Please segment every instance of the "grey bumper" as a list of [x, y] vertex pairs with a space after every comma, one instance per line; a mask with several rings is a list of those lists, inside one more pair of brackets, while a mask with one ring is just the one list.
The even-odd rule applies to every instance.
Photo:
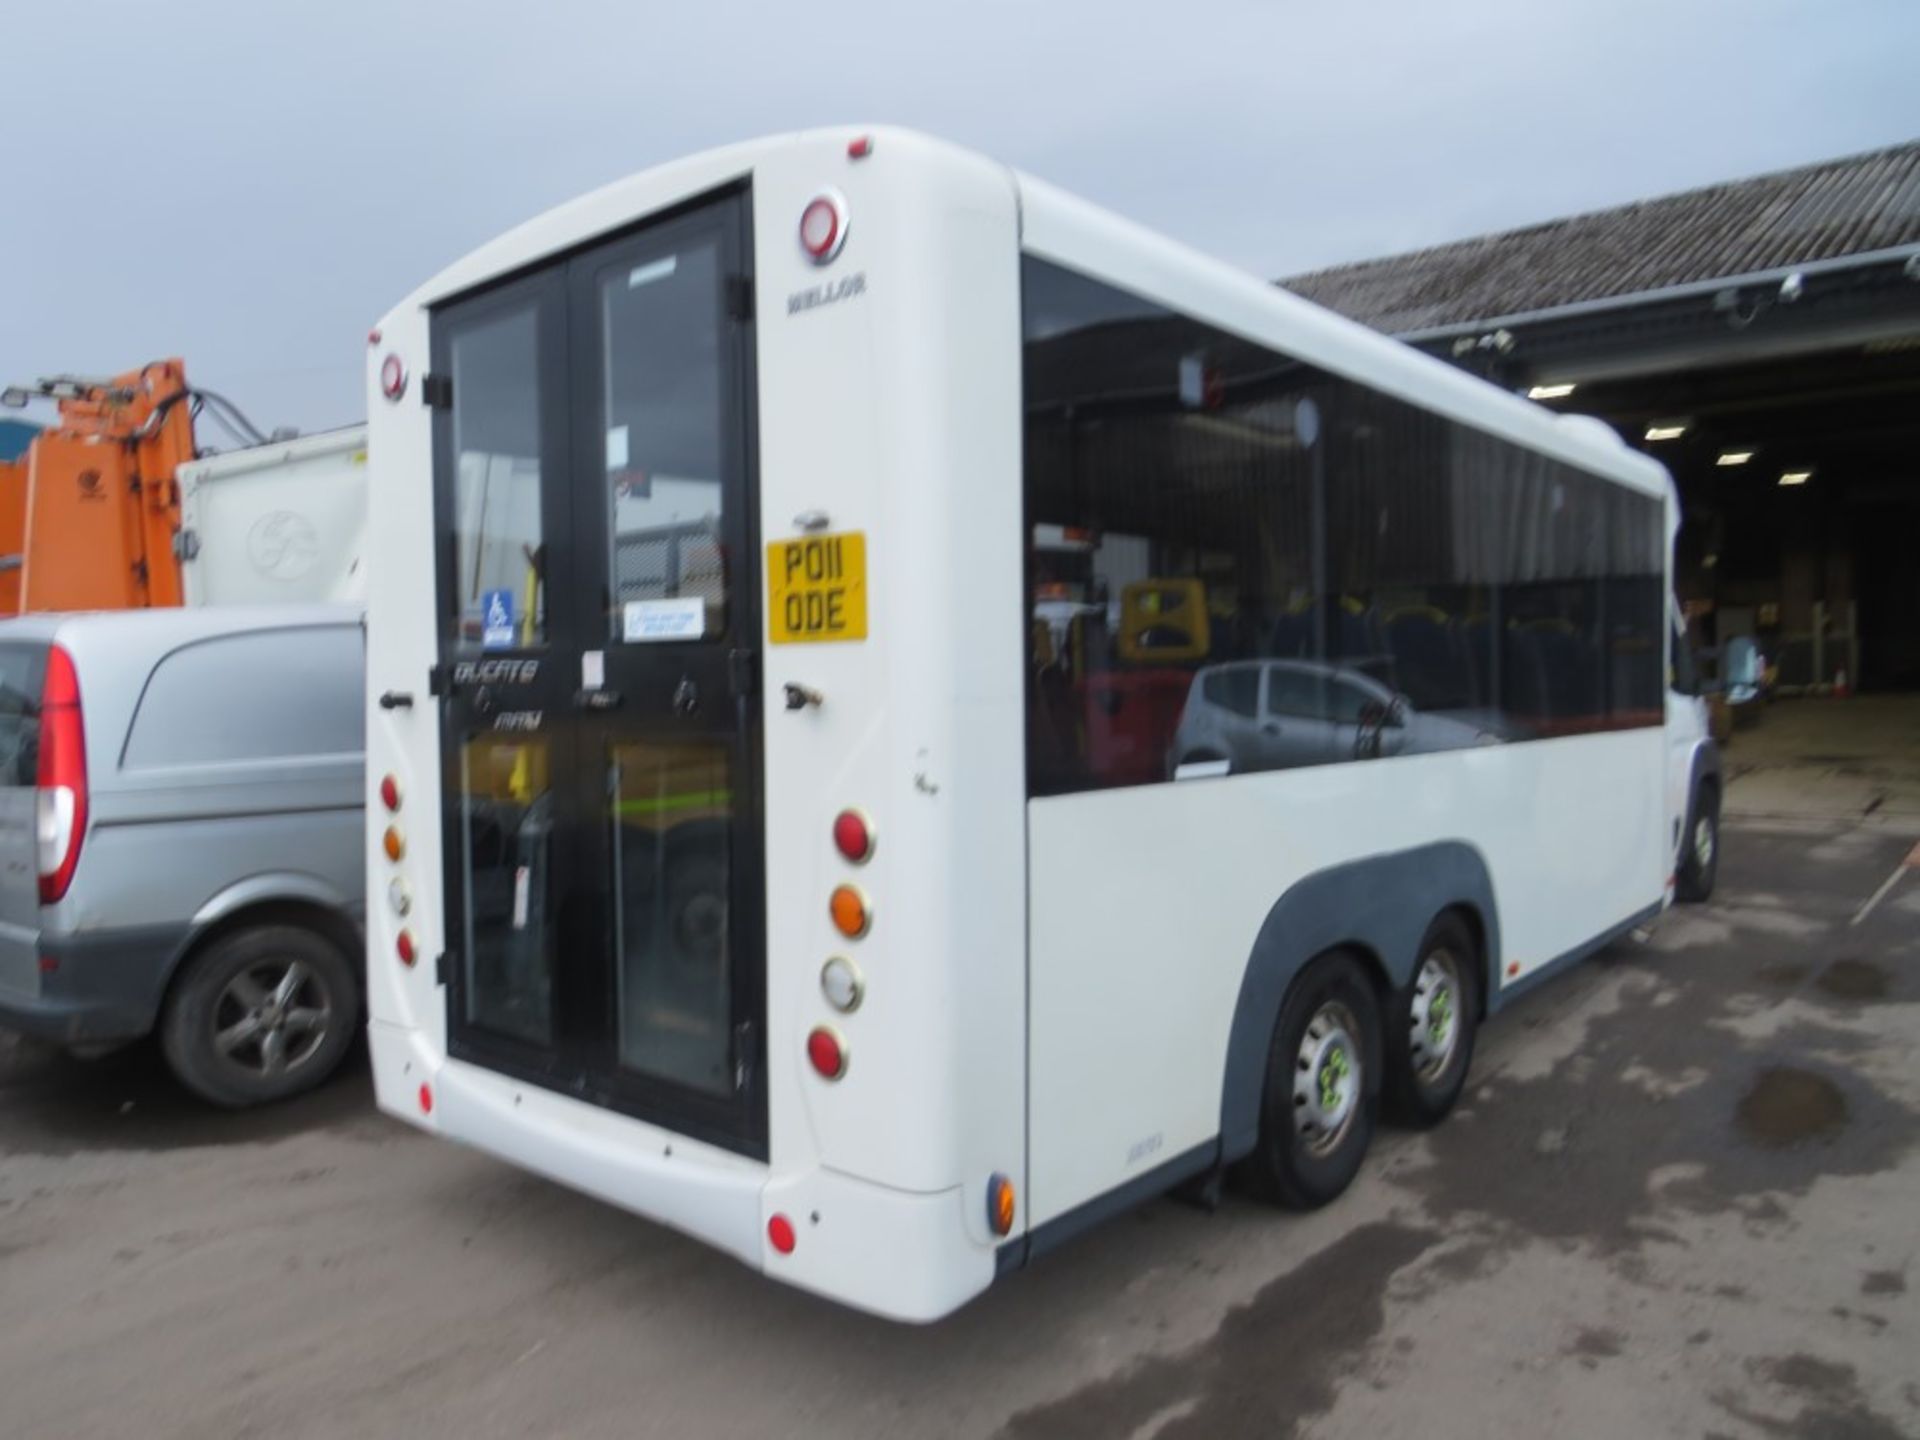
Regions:
[[189, 934], [185, 927], [168, 926], [129, 929], [62, 937], [42, 933], [37, 947], [41, 962], [38, 994], [24, 994], [11, 988], [0, 988], [0, 1025], [58, 1043], [72, 1044], [134, 1039], [152, 1032], [168, 975]]

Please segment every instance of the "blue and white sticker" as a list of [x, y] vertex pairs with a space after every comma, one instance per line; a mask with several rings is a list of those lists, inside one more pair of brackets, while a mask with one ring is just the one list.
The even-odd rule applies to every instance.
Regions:
[[513, 648], [517, 642], [512, 591], [505, 588], [484, 590], [482, 598], [482, 644], [485, 649]]
[[628, 643], [651, 643], [701, 639], [705, 629], [705, 600], [698, 596], [663, 599], [628, 601], [624, 608], [623, 640]]

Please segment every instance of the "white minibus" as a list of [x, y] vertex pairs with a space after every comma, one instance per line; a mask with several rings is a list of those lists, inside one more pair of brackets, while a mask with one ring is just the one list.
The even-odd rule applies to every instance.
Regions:
[[659, 167], [558, 207], [458, 260], [383, 316], [369, 338], [369, 1009], [378, 1102], [390, 1113], [695, 1236], [775, 1278], [892, 1318], [935, 1319], [1100, 1217], [1187, 1182], [1208, 1189], [1230, 1168], [1285, 1205], [1324, 1204], [1354, 1178], [1379, 1117], [1431, 1125], [1461, 1094], [1478, 1025], [1528, 986], [1712, 885], [1721, 782], [1667, 600], [1676, 497], [1666, 473], [1595, 421], [1563, 418], [964, 149], [895, 129], [830, 129], [739, 145]]

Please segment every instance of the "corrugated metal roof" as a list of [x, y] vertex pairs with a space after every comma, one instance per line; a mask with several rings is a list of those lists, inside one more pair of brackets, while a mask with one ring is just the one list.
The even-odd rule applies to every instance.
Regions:
[[1523, 313], [1920, 243], [1920, 140], [1876, 152], [1691, 191], [1382, 259], [1326, 269], [1279, 281], [1286, 289], [1379, 329], [1397, 334]]

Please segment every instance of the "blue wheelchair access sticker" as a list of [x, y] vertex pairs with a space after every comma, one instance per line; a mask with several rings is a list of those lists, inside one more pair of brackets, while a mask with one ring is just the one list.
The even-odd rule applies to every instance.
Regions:
[[512, 590], [502, 588], [483, 591], [482, 600], [482, 644], [485, 649], [511, 648], [517, 643]]

